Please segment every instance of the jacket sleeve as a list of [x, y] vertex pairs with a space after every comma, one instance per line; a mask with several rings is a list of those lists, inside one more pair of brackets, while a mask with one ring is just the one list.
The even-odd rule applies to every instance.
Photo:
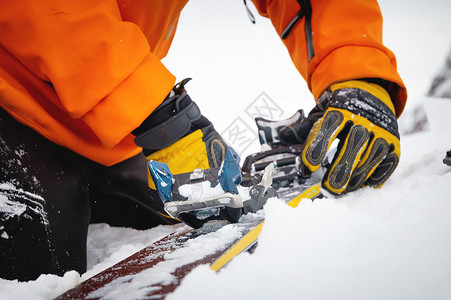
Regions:
[[386, 87], [391, 96], [398, 116], [402, 113], [407, 99], [406, 89], [397, 71], [396, 59], [393, 53], [382, 44], [382, 17], [380, 9], [376, 0], [252, 0], [261, 15], [270, 18], [277, 32], [286, 46], [295, 65], [306, 81], [316, 100], [331, 84], [352, 79], [375, 78], [388, 81]]
[[92, 131], [106, 148], [110, 148], [116, 145], [144, 120], [162, 101], [172, 88], [175, 78], [151, 52], [146, 38], [137, 26], [132, 23], [122, 21], [116, 0], [76, 1], [66, 1], [50, 0], [46, 1], [24, 0], [4, 1], [0, 14], [0, 37], [2, 46], [31, 72], [54, 89], [58, 96], [49, 100], [58, 109], [67, 113], [71, 118], [83, 121]]

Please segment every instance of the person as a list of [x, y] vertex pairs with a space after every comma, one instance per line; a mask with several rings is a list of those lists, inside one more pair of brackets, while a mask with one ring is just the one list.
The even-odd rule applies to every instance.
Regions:
[[[146, 169], [146, 159], [167, 162], [173, 174], [220, 166], [227, 146], [208, 119], [203, 116], [184, 88], [186, 81], [174, 86], [175, 78], [160, 61], [166, 55], [174, 35], [180, 13], [188, 0], [128, 1], [124, 0], [63, 1], [16, 0], [3, 2], [0, 12], [0, 162], [0, 277], [7, 279], [33, 280], [43, 273], [62, 274], [69, 270], [86, 272], [86, 240], [88, 225], [94, 221], [142, 229], [175, 222], [165, 216]], [[289, 52], [294, 64], [306, 81], [318, 104], [305, 122], [290, 125], [280, 132], [285, 143], [306, 143], [302, 160], [312, 171], [316, 170], [333, 140], [340, 138], [337, 154], [323, 180], [323, 187], [335, 194], [342, 194], [366, 185], [378, 187], [386, 181], [398, 163], [400, 155], [399, 138], [396, 118], [402, 113], [407, 97], [405, 86], [397, 72], [395, 55], [382, 44], [382, 16], [376, 0], [272, 0], [253, 0], [260, 15], [269, 18]]]

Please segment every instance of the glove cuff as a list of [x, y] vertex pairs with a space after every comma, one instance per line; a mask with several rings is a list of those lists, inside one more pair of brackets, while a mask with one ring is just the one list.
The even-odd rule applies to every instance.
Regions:
[[358, 115], [367, 119], [374, 124], [386, 130], [399, 139], [398, 126], [393, 104], [388, 93], [381, 87], [376, 84], [370, 83], [363, 81], [348, 81], [336, 84], [335, 84], [330, 87], [331, 94], [328, 100], [327, 106], [346, 110], [354, 114]]
[[[192, 101], [173, 116], [158, 124], [151, 127], [136, 135], [135, 144], [147, 150], [157, 150], [165, 148], [169, 146], [188, 134], [191, 130], [192, 124], [202, 116], [200, 111], [196, 104]], [[148, 119], [152, 119], [153, 115], [152, 116]], [[137, 134], [137, 131], [132, 132]], [[183, 95], [178, 98], [184, 97]]]
[[350, 80], [352, 81], [347, 81], [339, 83], [334, 84], [330, 86], [330, 90], [333, 92], [336, 90], [347, 88], [355, 88], [363, 90], [369, 93], [381, 101], [395, 114], [395, 110], [394, 105], [392, 101], [388, 92], [384, 88], [379, 85], [375, 83], [371, 83], [361, 80]]
[[144, 121], [139, 127], [132, 131], [132, 134], [135, 135], [135, 144], [143, 149], [145, 156], [154, 152], [165, 148], [173, 144], [182, 138], [197, 130], [211, 125], [210, 121], [202, 115], [197, 105], [191, 99], [184, 88], [184, 86], [191, 78], [187, 78], [175, 86], [168, 96]]

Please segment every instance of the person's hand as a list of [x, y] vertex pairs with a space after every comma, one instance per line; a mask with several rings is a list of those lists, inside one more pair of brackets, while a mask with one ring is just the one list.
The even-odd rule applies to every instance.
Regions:
[[[186, 79], [174, 87], [171, 93], [155, 111], [137, 128], [131, 133], [135, 135], [135, 143], [142, 148], [147, 161], [154, 161], [165, 163], [173, 175], [190, 172], [196, 169], [202, 169], [219, 168], [224, 159], [228, 146], [208, 119], [202, 115], [197, 105], [191, 99], [183, 87], [190, 79]], [[197, 228], [205, 222], [218, 216], [213, 215], [200, 220], [195, 212], [180, 214], [179, 218], [190, 226]], [[149, 172], [148, 181], [150, 191], [156, 200], [161, 203], [167, 201], [163, 195], [159, 194], [152, 177]], [[161, 209], [159, 213], [167, 218], [171, 218]]]
[[348, 81], [332, 85], [319, 99], [316, 106], [304, 121], [286, 127], [280, 133], [280, 139], [287, 144], [300, 143], [306, 143], [302, 155], [303, 162], [312, 173], [318, 170], [333, 141], [338, 138], [339, 142], [336, 153], [322, 181], [322, 187], [334, 194], [353, 191], [363, 186], [381, 187], [391, 175], [397, 166], [400, 158], [400, 140], [394, 107], [389, 95], [383, 88], [378, 85], [362, 81]]
[[[197, 168], [207, 169], [210, 168], [218, 168], [223, 160], [227, 149], [227, 145], [222, 138], [216, 131], [213, 125], [206, 117], [201, 114], [200, 110], [194, 101], [193, 102], [183, 86], [191, 79], [187, 78], [175, 86], [173, 90], [170, 94], [141, 125], [131, 133], [136, 136], [135, 143], [142, 148], [147, 160], [154, 160], [166, 163], [174, 174], [190, 172]], [[154, 183], [149, 183], [152, 188]]]

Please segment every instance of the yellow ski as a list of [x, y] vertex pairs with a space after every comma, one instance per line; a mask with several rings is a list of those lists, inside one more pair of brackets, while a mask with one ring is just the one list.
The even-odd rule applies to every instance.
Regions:
[[[245, 251], [254, 245], [257, 241], [258, 237], [262, 230], [264, 224], [264, 220], [263, 220], [240, 239], [235, 243], [222, 255], [211, 264], [210, 268], [215, 271], [218, 271], [228, 263], [235, 257], [242, 252]], [[302, 199], [306, 198], [313, 199], [317, 198], [321, 193], [319, 185], [313, 185], [291, 200], [286, 204], [292, 207], [297, 207]]]

